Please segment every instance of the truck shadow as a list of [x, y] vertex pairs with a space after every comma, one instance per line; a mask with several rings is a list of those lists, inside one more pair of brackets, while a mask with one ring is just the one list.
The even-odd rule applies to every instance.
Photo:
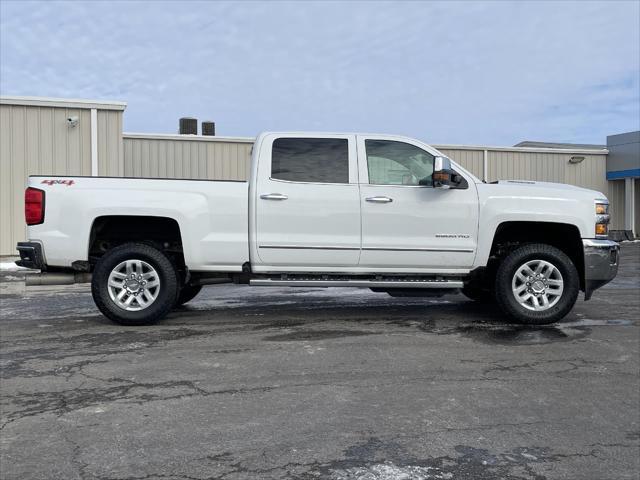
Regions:
[[482, 305], [455, 298], [438, 301], [413, 300], [408, 304], [391, 299], [385, 304], [377, 302], [369, 305], [337, 305], [332, 302], [307, 301], [273, 298], [273, 302], [255, 306], [247, 305], [225, 309], [201, 309], [200, 305], [182, 307], [174, 312], [163, 324], [186, 325], [219, 323], [225, 317], [225, 324], [243, 328], [251, 332], [265, 332], [263, 340], [271, 342], [316, 341], [370, 335], [389, 334], [409, 330], [421, 335], [459, 335], [480, 343], [506, 345], [536, 345], [577, 340], [589, 335], [593, 326], [624, 326], [634, 324], [628, 320], [592, 320], [582, 319], [574, 313], [569, 314], [563, 321], [552, 325], [536, 326], [513, 324], [493, 305]]

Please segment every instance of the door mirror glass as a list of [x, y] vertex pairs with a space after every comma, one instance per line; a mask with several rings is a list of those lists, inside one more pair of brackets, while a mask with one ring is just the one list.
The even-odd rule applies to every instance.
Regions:
[[447, 157], [437, 156], [434, 161], [434, 171], [432, 176], [433, 182], [433, 187], [446, 189], [450, 188], [455, 179], [456, 175], [451, 166], [451, 161]]

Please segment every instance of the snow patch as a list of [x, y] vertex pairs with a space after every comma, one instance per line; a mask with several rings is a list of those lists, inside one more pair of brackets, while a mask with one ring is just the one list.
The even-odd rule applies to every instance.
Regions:
[[17, 265], [13, 262], [0, 262], [0, 271], [9, 271], [30, 270], [25, 267], [21, 267]]

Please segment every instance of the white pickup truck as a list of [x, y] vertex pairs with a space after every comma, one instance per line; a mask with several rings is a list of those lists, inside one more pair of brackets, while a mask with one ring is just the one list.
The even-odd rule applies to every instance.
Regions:
[[254, 286], [359, 287], [395, 296], [438, 296], [459, 290], [474, 301], [496, 301], [507, 316], [522, 323], [545, 324], [560, 320], [571, 310], [582, 290], [587, 301], [595, 289], [610, 281], [618, 271], [618, 244], [607, 239], [608, 201], [602, 193], [566, 185], [525, 181], [483, 182], [430, 146], [413, 139], [387, 135], [303, 133], [263, 133], [253, 146], [251, 177], [249, 182], [127, 178], [31, 176], [24, 198], [29, 241], [19, 243], [20, 265], [42, 270], [27, 278], [27, 284], [62, 284], [91, 281], [94, 301], [103, 314], [122, 325], [153, 324], [175, 307], [192, 299], [204, 285], [232, 282]]

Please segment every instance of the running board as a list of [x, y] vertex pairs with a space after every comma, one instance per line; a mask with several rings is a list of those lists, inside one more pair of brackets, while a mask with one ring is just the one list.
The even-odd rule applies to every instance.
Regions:
[[401, 280], [397, 281], [389, 280], [351, 280], [347, 279], [337, 280], [315, 280], [303, 279], [299, 280], [291, 279], [253, 279], [249, 282], [251, 286], [281, 286], [304, 287], [352, 287], [375, 288], [402, 288], [431, 289], [435, 288], [440, 289], [455, 289], [463, 287], [463, 282], [458, 280]]

